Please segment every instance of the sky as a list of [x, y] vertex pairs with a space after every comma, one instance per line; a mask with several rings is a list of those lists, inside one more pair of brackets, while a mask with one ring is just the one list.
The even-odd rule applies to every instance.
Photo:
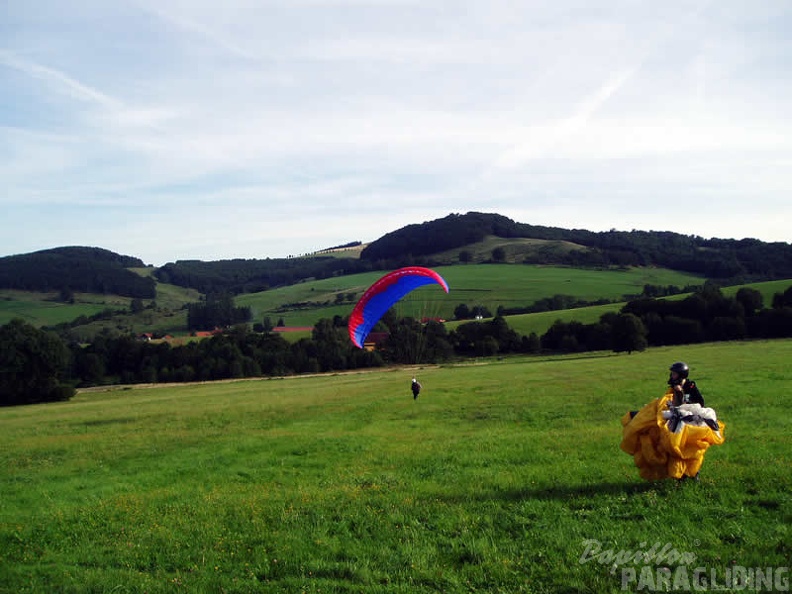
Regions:
[[101, 247], [158, 266], [184, 259], [278, 258], [299, 255], [355, 241], [369, 242], [404, 226], [471, 211], [501, 214], [521, 223], [591, 230], [656, 230], [706, 237], [792, 242], [792, 3], [787, 0], [607, 0], [222, 0], [6, 0], [0, 8], [0, 257], [71, 245]]

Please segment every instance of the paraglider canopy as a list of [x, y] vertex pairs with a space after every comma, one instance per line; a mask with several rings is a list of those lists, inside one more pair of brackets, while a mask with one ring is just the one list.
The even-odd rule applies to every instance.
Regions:
[[373, 327], [391, 306], [407, 294], [417, 288], [428, 284], [435, 283], [441, 286], [447, 294], [449, 290], [448, 285], [439, 274], [432, 270], [424, 267], [411, 266], [398, 269], [385, 275], [368, 288], [354, 308], [350, 316], [348, 328], [350, 339], [359, 348], [363, 348], [364, 341]]

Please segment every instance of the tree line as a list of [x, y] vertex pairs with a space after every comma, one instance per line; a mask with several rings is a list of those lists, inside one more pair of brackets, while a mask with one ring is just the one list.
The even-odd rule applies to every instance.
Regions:
[[0, 327], [0, 406], [70, 399], [78, 387], [118, 384], [201, 381], [337, 371], [404, 363], [433, 363], [466, 357], [482, 357], [515, 353], [556, 353], [594, 350], [639, 351], [651, 346], [730, 340], [792, 337], [792, 287], [774, 296], [771, 307], [764, 307], [762, 295], [751, 288], [741, 288], [733, 298], [724, 296], [718, 287], [710, 283], [694, 294], [679, 301], [645, 298], [628, 302], [620, 311], [606, 314], [595, 324], [558, 321], [542, 335], [521, 335], [509, 327], [505, 316], [465, 323], [449, 332], [443, 324], [396, 317], [391, 309], [375, 328], [389, 335], [375, 351], [354, 348], [347, 335], [347, 318], [320, 319], [310, 337], [291, 343], [275, 332], [253, 332], [242, 323], [215, 337], [174, 346], [167, 342], [149, 343], [132, 336], [99, 335], [89, 346], [66, 342], [56, 334], [36, 328], [18, 319]]
[[155, 271], [156, 278], [161, 282], [195, 289], [203, 293], [227, 292], [233, 295], [247, 293], [264, 291], [274, 287], [287, 286], [309, 279], [321, 279], [344, 275], [370, 271], [375, 269], [372, 263], [352, 258], [337, 258], [330, 256], [315, 256], [313, 257], [269, 259], [238, 259], [207, 262], [196, 260], [185, 260], [166, 264]]
[[[441, 264], [434, 255], [459, 248], [459, 263], [470, 262], [471, 254], [464, 248], [492, 236], [507, 238], [529, 238], [569, 242], [579, 245], [580, 249], [543, 251], [524, 256], [524, 264], [563, 265], [577, 267], [658, 266], [691, 273], [735, 284], [792, 277], [792, 245], [780, 242], [768, 243], [753, 239], [705, 239], [699, 236], [657, 231], [615, 231], [599, 232], [522, 224], [497, 214], [471, 212], [464, 214], [452, 214], [440, 219], [406, 226], [383, 236], [365, 247], [359, 259], [323, 257], [253, 260], [240, 259], [209, 262], [190, 260], [166, 264], [155, 272], [158, 280], [206, 292], [227, 291], [233, 294], [261, 291], [306, 280], [380, 270], [388, 270], [411, 265], [436, 266]], [[493, 251], [491, 262], [503, 261], [503, 249]]]
[[70, 293], [81, 292], [111, 294], [135, 298], [152, 299], [156, 297], [156, 284], [154, 279], [140, 276], [127, 268], [145, 266], [140, 259], [122, 256], [101, 248], [79, 247], [64, 247], [21, 255], [0, 258], [0, 288], [41, 292], [59, 292], [62, 300], [68, 301]]
[[[158, 281], [195, 289], [203, 293], [226, 292], [233, 295], [261, 291], [310, 279], [319, 279], [412, 265], [436, 266], [435, 254], [459, 248], [460, 264], [470, 260], [470, 254], [464, 248], [489, 236], [564, 241], [579, 245], [580, 249], [543, 251], [524, 256], [524, 264], [567, 265], [577, 267], [658, 266], [697, 274], [735, 284], [759, 281], [792, 278], [792, 245], [782, 242], [768, 243], [753, 239], [705, 239], [699, 236], [657, 231], [615, 231], [600, 232], [523, 224], [496, 214], [470, 212], [407, 226], [387, 234], [365, 247], [358, 258], [337, 258], [319, 255], [298, 258], [221, 260], [217, 261], [182, 260], [159, 267], [153, 272]], [[106, 293], [145, 299], [155, 299], [155, 281], [127, 269], [145, 266], [139, 259], [92, 247], [64, 247], [27, 254], [0, 258], [0, 288], [46, 292], [53, 291]], [[498, 262], [503, 251], [494, 250], [491, 262]], [[351, 241], [348, 246], [361, 245]]]
[[492, 235], [504, 238], [528, 238], [565, 241], [577, 244], [585, 248], [566, 252], [543, 253], [524, 263], [556, 264], [575, 266], [658, 266], [702, 275], [710, 278], [743, 282], [792, 278], [792, 244], [780, 242], [769, 243], [754, 239], [707, 239], [694, 235], [653, 231], [615, 231], [599, 232], [522, 224], [497, 214], [470, 212], [465, 214], [452, 214], [440, 219], [420, 224], [409, 225], [386, 235], [368, 245], [361, 253], [361, 259], [397, 266], [407, 259], [430, 262], [433, 254], [461, 248]]

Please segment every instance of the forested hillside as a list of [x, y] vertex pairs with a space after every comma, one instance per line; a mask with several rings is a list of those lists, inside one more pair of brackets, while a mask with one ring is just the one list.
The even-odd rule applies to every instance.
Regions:
[[277, 259], [238, 259], [207, 262], [192, 260], [179, 261], [166, 264], [155, 272], [157, 279], [162, 282], [195, 289], [203, 293], [226, 292], [233, 294], [260, 292], [270, 288], [289, 285], [308, 279], [318, 279], [373, 270], [373, 264], [357, 259], [326, 256], [316, 257]]
[[160, 281], [204, 291], [227, 291], [234, 294], [256, 292], [313, 278], [319, 279], [374, 270], [386, 270], [414, 264], [432, 266], [440, 264], [435, 255], [456, 249], [460, 251], [459, 263], [465, 262], [465, 248], [489, 237], [544, 240], [565, 242], [567, 248], [536, 250], [524, 256], [520, 263], [565, 265], [579, 267], [635, 266], [658, 266], [700, 275], [734, 284], [792, 277], [792, 245], [785, 243], [767, 243], [756, 240], [710, 239], [659, 231], [596, 232], [529, 225], [495, 214], [471, 212], [463, 215], [452, 214], [440, 219], [407, 226], [387, 234], [364, 248], [359, 259], [322, 257], [262, 260], [233, 260], [213, 262], [181, 261], [163, 266], [156, 274]]
[[104, 249], [93, 247], [63, 247], [26, 254], [0, 258], [0, 289], [11, 289], [41, 292], [61, 291], [65, 296], [70, 292], [78, 292], [112, 294], [134, 298], [153, 299], [156, 295], [154, 279], [145, 278], [127, 269], [133, 267], [143, 267], [144, 263], [138, 258], [120, 255]]
[[[523, 224], [497, 214], [470, 212], [403, 227], [378, 239], [360, 251], [360, 258], [323, 255], [280, 259], [241, 259], [214, 261], [184, 260], [166, 264], [152, 273], [161, 282], [197, 290], [202, 293], [223, 292], [231, 294], [251, 293], [294, 284], [309, 279], [320, 279], [415, 264], [429, 266], [448, 264], [449, 252], [459, 251], [458, 263], [474, 261], [466, 248], [489, 237], [518, 240], [531, 239], [564, 243], [564, 249], [549, 247], [524, 252], [509, 262], [581, 267], [654, 266], [700, 275], [729, 284], [792, 278], [792, 243], [768, 243], [753, 239], [706, 239], [696, 236], [660, 231], [618, 231], [598, 232]], [[68, 247], [0, 259], [0, 288], [40, 291], [65, 290], [114, 294], [140, 298], [154, 298], [154, 281], [130, 272], [127, 267], [143, 267], [141, 260], [95, 248]], [[496, 249], [484, 261], [499, 261]], [[437, 256], [445, 252], [445, 262]]]
[[578, 244], [582, 249], [537, 256], [545, 260], [526, 263], [563, 264], [575, 266], [659, 266], [706, 276], [710, 278], [746, 281], [769, 280], [792, 277], [792, 246], [788, 243], [767, 243], [752, 239], [705, 239], [697, 236], [658, 231], [616, 231], [600, 232], [529, 225], [515, 222], [501, 215], [471, 212], [463, 215], [456, 214], [421, 224], [410, 225], [386, 235], [366, 247], [360, 255], [363, 260], [397, 263], [403, 261], [406, 256], [431, 258], [432, 254], [453, 249], [461, 249], [490, 235], [507, 238], [530, 238], [548, 240], [559, 240]]

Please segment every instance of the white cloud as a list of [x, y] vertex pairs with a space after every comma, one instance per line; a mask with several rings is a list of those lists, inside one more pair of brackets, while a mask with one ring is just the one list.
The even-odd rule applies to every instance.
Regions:
[[277, 257], [355, 240], [367, 241], [407, 224], [469, 210], [497, 212], [524, 222], [567, 227], [687, 230], [667, 212], [684, 209], [699, 234], [789, 241], [791, 236], [780, 222], [792, 216], [787, 195], [792, 181], [789, 104], [790, 8], [785, 2], [615, 3], [605, 5], [571, 0], [549, 3], [338, 0], [208, 2], [200, 0], [114, 4], [84, 1], [68, 5], [12, 3], [0, 50], [0, 185], [4, 216], [0, 224], [0, 254], [76, 243], [115, 248], [160, 263], [178, 258]]

